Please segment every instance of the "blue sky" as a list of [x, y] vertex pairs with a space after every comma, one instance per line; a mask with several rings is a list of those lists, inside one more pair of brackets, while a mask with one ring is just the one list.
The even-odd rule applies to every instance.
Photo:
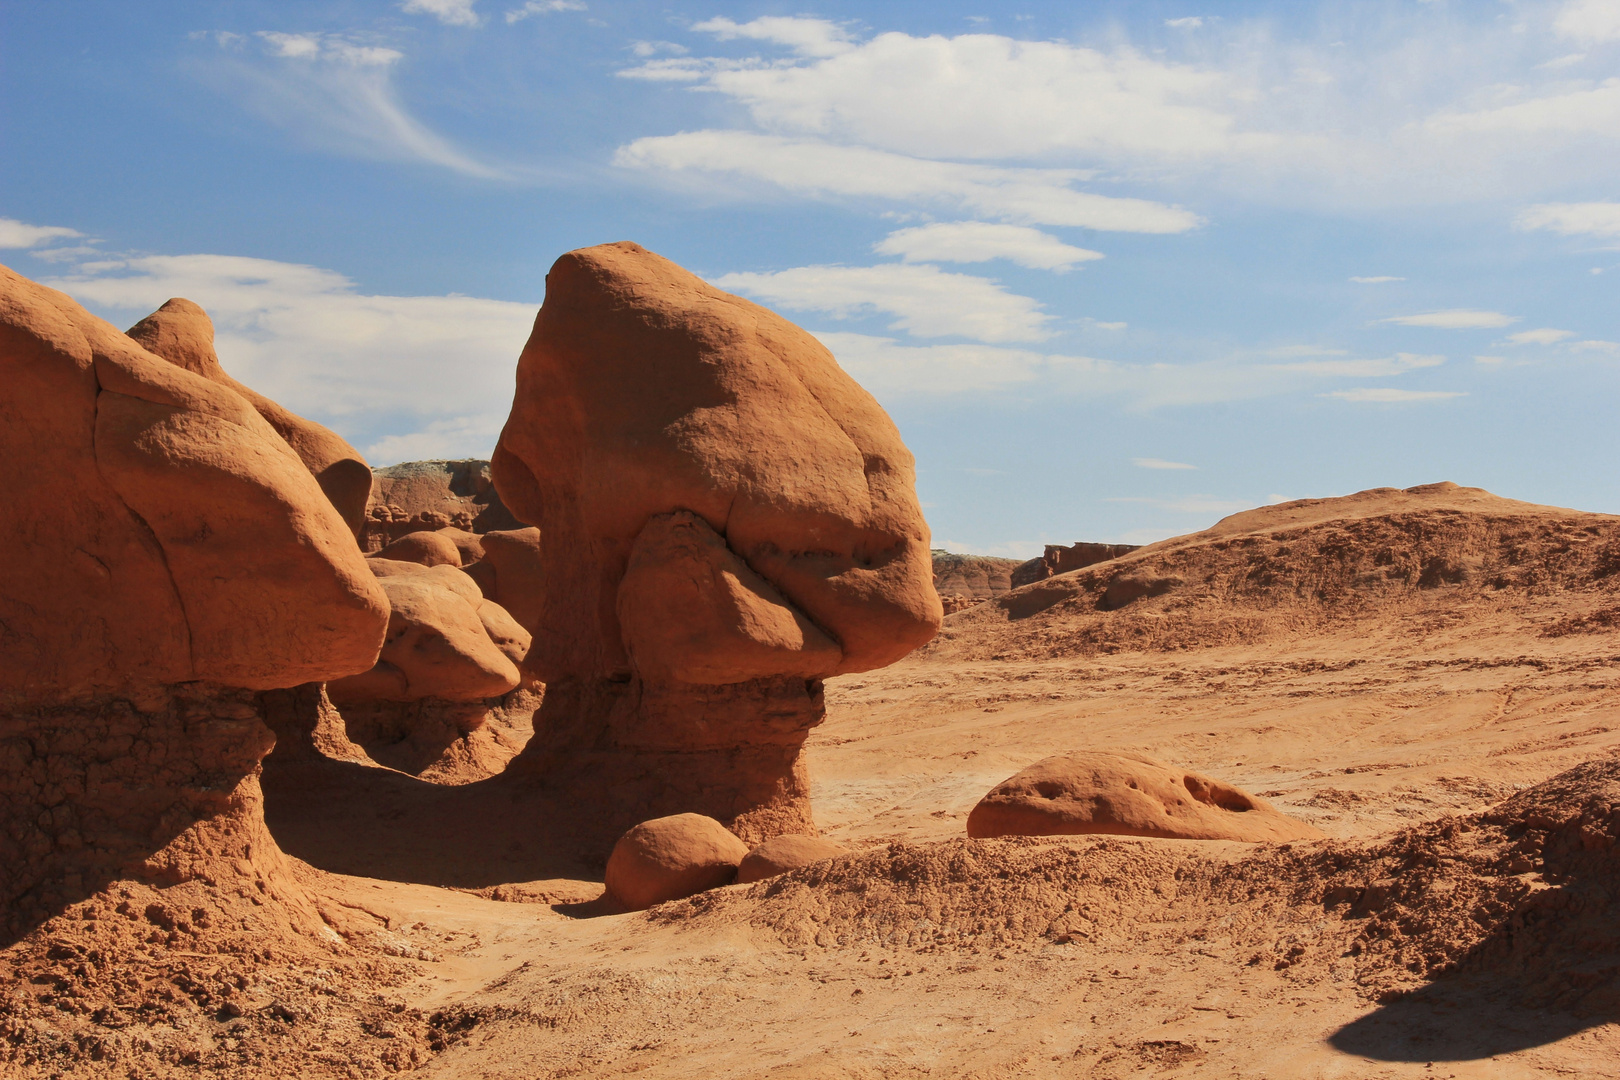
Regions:
[[210, 310], [231, 373], [347, 436], [375, 462], [488, 454], [510, 402], [512, 371], [554, 257], [574, 247], [630, 238], [813, 330], [890, 411], [919, 460], [919, 486], [939, 547], [1025, 557], [1050, 541], [1151, 541], [1268, 501], [1448, 479], [1533, 501], [1620, 513], [1620, 306], [1620, 0], [1341, 3], [705, 4], [684, 7], [591, 0], [432, 0], [104, 3], [60, 1], [0, 7], [0, 262], [62, 289], [122, 327], [178, 294]]

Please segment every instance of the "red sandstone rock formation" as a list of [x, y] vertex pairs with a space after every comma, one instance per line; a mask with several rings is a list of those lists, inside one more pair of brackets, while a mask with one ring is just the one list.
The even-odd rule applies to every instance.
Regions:
[[491, 481], [490, 462], [472, 459], [451, 461], [434, 460], [403, 463], [374, 470], [361, 539], [361, 548], [372, 553], [407, 534], [451, 527], [481, 535], [489, 531], [517, 529], [523, 525], [505, 507]]
[[[818, 677], [886, 666], [934, 635], [942, 613], [932, 582], [927, 530], [915, 497], [912, 459], [887, 416], [811, 335], [769, 311], [717, 289], [635, 244], [619, 243], [568, 253], [551, 268], [546, 300], [519, 363], [516, 399], [493, 460], [494, 480], [507, 507], [545, 533], [544, 607], [526, 665], [548, 684], [546, 706], [526, 758], [558, 772], [607, 769], [634, 795], [616, 813], [706, 810], [747, 836], [810, 831], [807, 788], [799, 755], [805, 732], [823, 716]], [[660, 563], [667, 557], [688, 567], [685, 582]], [[670, 622], [678, 610], [691, 625]]]
[[[222, 374], [200, 374], [149, 351], [65, 297], [0, 267], [0, 452], [8, 463], [8, 506], [0, 530], [0, 906], [7, 936], [118, 876], [168, 883], [205, 876], [226, 890], [234, 882], [296, 900], [300, 890], [280, 874], [281, 856], [263, 828], [257, 764], [273, 743], [257, 692], [339, 677], [371, 667], [386, 628], [387, 602], [341, 516], [297, 452], [262, 413], [270, 404], [238, 392]], [[153, 332], [165, 347], [191, 333], [192, 357], [202, 356], [201, 315], [173, 301]]]
[[825, 860], [849, 854], [849, 849], [821, 838], [799, 835], [781, 835], [767, 840], [750, 850], [738, 867], [736, 879], [737, 884], [752, 883]]
[[353, 533], [360, 532], [372, 484], [371, 472], [360, 453], [330, 429], [298, 416], [227, 375], [214, 350], [214, 328], [204, 309], [187, 299], [174, 298], [129, 329], [128, 336], [150, 352], [192, 372], [235, 391], [258, 411], [303, 461]]
[[1061, 574], [1081, 569], [1118, 558], [1138, 549], [1136, 545], [1123, 545], [1079, 542], [1069, 546], [1047, 545], [1041, 558], [1030, 560], [1015, 568], [1010, 575], [1010, 586], [1017, 588]]
[[630, 910], [641, 910], [663, 902], [679, 899], [733, 882], [740, 862], [750, 853], [748, 847], [718, 821], [700, 814], [684, 813], [643, 822], [627, 831], [616, 843], [606, 866], [605, 883], [608, 895]]
[[976, 805], [967, 822], [968, 836], [1111, 834], [1186, 839], [1219, 839], [1258, 842], [1321, 838], [1321, 832], [1272, 808], [1268, 803], [1224, 782], [1137, 755], [1077, 751], [1040, 760], [997, 786]]

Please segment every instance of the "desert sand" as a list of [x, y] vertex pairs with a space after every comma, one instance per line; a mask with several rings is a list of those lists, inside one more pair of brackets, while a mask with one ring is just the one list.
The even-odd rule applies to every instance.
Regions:
[[[982, 593], [939, 625], [914, 558], [929, 540], [909, 487], [909, 454], [785, 321], [656, 265], [659, 305], [678, 287], [720, 314], [691, 324], [731, 358], [750, 392], [790, 396], [819, 379], [800, 438], [869, 440], [844, 473], [798, 474], [808, 456], [783, 451], [767, 470], [732, 469], [717, 430], [769, 414], [762, 408], [653, 448], [702, 495], [741, 513], [760, 555], [739, 566], [734, 538], [695, 513], [658, 512], [651, 489], [592, 491], [584, 466], [548, 475], [541, 538], [562, 535], [579, 567], [561, 609], [514, 602], [549, 644], [514, 664], [476, 608], [491, 596], [471, 567], [366, 560], [320, 470], [225, 381], [182, 371], [28, 282], [14, 290], [82, 337], [16, 317], [91, 409], [86, 362], [114, 366], [205, 416], [226, 416], [268, 466], [244, 480], [261, 520], [317, 531], [316, 589], [300, 596], [338, 645], [270, 635], [256, 667], [215, 641], [184, 671], [136, 630], [141, 618], [195, 625], [163, 608], [102, 629], [118, 647], [5, 684], [5, 794], [9, 928], [0, 957], [0, 1074], [33, 1077], [716, 1077], [1620, 1077], [1620, 518], [1514, 501], [1450, 483], [1257, 508], [1195, 533], [1012, 584], [1010, 566], [940, 560], [935, 575], [982, 574]], [[1100, 834], [967, 838], [967, 817], [988, 791], [1057, 754], [1151, 758], [1182, 785], [1252, 793], [1303, 838], [1265, 843]], [[624, 827], [684, 790], [739, 838], [723, 857], [810, 830], [848, 853], [634, 912], [603, 887], [609, 854]], [[457, 700], [371, 695], [418, 729], [401, 742], [346, 716], [321, 684], [372, 675], [388, 643], [439, 624], [382, 614], [388, 583], [449, 574], [475, 582], [438, 656], [456, 678], [500, 668]], [[89, 627], [105, 579], [14, 534], [6, 550], [31, 552], [67, 613]], [[635, 409], [558, 456], [524, 443], [511, 453], [538, 489], [543, 466], [647, 445]], [[459, 529], [403, 505], [381, 477], [363, 520]], [[646, 266], [628, 244], [576, 260], [598, 286]], [[660, 571], [689, 565], [691, 622], [674, 628]], [[397, 470], [433, 489], [487, 475], [476, 462]], [[236, 505], [154, 485], [177, 520]], [[863, 472], [888, 476], [884, 497], [851, 509], [835, 494]], [[540, 342], [525, 362], [555, 380], [571, 361]], [[118, 863], [139, 825], [164, 859]], [[885, 622], [918, 648], [896, 661], [873, 628]], [[794, 583], [803, 558], [832, 574], [820, 593]], [[131, 534], [128, 561], [185, 536]], [[233, 610], [275, 629], [251, 588]], [[464, 562], [473, 539], [428, 549]], [[736, 325], [765, 327], [766, 357]], [[477, 712], [474, 743], [451, 706]], [[620, 606], [579, 601], [611, 587]]]

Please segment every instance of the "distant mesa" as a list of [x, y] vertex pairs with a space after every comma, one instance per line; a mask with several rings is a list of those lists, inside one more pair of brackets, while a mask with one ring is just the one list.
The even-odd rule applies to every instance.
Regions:
[[519, 762], [560, 784], [588, 782], [589, 793], [616, 790], [602, 827], [680, 811], [702, 811], [749, 839], [813, 831], [801, 748], [807, 732], [823, 717], [821, 678], [890, 665], [934, 636], [943, 613], [932, 582], [928, 530], [915, 495], [913, 460], [891, 420], [812, 335], [762, 307], [721, 291], [634, 243], [616, 243], [570, 252], [551, 267], [545, 302], [518, 365], [515, 401], [493, 458], [493, 480], [505, 507], [542, 531], [544, 550], [540, 611], [525, 669], [548, 685], [535, 736]]
[[961, 611], [1025, 585], [1122, 556], [1136, 550], [1136, 546], [1083, 543], [1068, 546], [1048, 545], [1041, 557], [1025, 561], [981, 555], [961, 555], [938, 549], [931, 551], [935, 586], [941, 597], [946, 616]]
[[966, 825], [969, 837], [1105, 834], [1182, 839], [1278, 842], [1321, 838], [1316, 828], [1282, 814], [1263, 800], [1225, 782], [1139, 755], [1095, 752], [1075, 752], [1042, 759], [992, 789], [971, 811]]
[[374, 470], [360, 541], [365, 552], [374, 553], [407, 534], [451, 528], [480, 535], [493, 530], [521, 529], [524, 525], [507, 510], [491, 480], [490, 462], [476, 459], [411, 461]]

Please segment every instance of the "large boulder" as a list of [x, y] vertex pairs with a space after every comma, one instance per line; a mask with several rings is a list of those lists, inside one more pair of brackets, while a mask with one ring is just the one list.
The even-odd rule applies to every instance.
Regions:
[[214, 349], [214, 326], [202, 307], [184, 298], [173, 298], [127, 331], [128, 336], [150, 352], [222, 386], [226, 386], [249, 402], [302, 460], [353, 534], [359, 535], [372, 487], [372, 472], [358, 451], [330, 429], [297, 415], [230, 377], [224, 370]]
[[1144, 756], [1097, 752], [1072, 752], [1040, 760], [992, 789], [975, 807], [967, 820], [967, 834], [975, 838], [1021, 835], [1109, 834], [1184, 839], [1278, 842], [1321, 838], [1322, 832], [1285, 815], [1262, 800], [1220, 780], [1187, 771]]
[[807, 830], [810, 813], [799, 754], [806, 731], [821, 719], [820, 678], [891, 664], [934, 636], [943, 613], [932, 582], [928, 529], [915, 496], [913, 460], [888, 417], [812, 335], [764, 308], [712, 287], [669, 261], [628, 242], [568, 252], [551, 268], [545, 301], [519, 363], [513, 407], [491, 463], [504, 504], [545, 535], [543, 606], [526, 666], [548, 684], [545, 722], [530, 747], [530, 757], [555, 772], [605, 768], [623, 776], [633, 796], [620, 810], [644, 816], [675, 809], [704, 809], [750, 837]]
[[749, 852], [747, 845], [715, 819], [694, 813], [683, 813], [643, 822], [628, 830], [615, 845], [607, 863], [604, 879], [608, 895], [630, 910], [639, 910], [732, 883], [739, 865]]
[[7, 512], [0, 524], [0, 926], [9, 936], [121, 874], [159, 882], [259, 880], [257, 895], [296, 894], [263, 823], [257, 764], [273, 745], [260, 692], [338, 678], [372, 667], [387, 627], [388, 602], [341, 515], [302, 458], [250, 398], [227, 383], [156, 355], [61, 294], [0, 267], [0, 451], [7, 463]]
[[427, 567], [439, 565], [458, 567], [463, 565], [461, 549], [453, 537], [445, 535], [445, 531], [418, 531], [404, 536], [380, 549], [371, 558], [414, 563]]

